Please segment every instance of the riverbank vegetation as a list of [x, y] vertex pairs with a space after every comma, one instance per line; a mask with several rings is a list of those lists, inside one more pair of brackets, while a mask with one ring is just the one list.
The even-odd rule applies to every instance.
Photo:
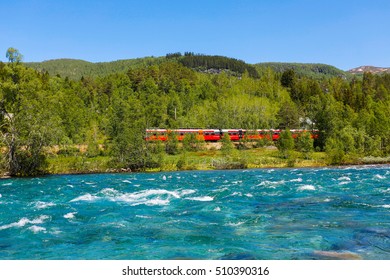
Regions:
[[[301, 75], [293, 69], [287, 69], [282, 73], [276, 72], [269, 67], [260, 71], [250, 67], [245, 69], [242, 61], [235, 60], [224, 68], [223, 58], [202, 56], [197, 59], [195, 54], [187, 54], [188, 65], [181, 63], [178, 55], [159, 59], [157, 63], [141, 62], [125, 71], [101, 76], [83, 76], [77, 79], [50, 74], [46, 71], [26, 67], [18, 50], [10, 48], [7, 52], [8, 63], [0, 63], [0, 97], [1, 167], [4, 173], [14, 176], [38, 175], [48, 173], [67, 173], [102, 172], [150, 170], [168, 170], [303, 166], [363, 163], [367, 161], [386, 163], [390, 153], [390, 74], [376, 75], [365, 73], [362, 78], [350, 79], [337, 75], [322, 77]], [[213, 147], [188, 139], [183, 143], [178, 143], [173, 136], [166, 143], [153, 143], [144, 140], [146, 127], [174, 128], [185, 127], [216, 128], [279, 128], [287, 131], [278, 143], [230, 143], [222, 141]], [[292, 141], [288, 128], [318, 129], [321, 135], [314, 141], [306, 135]], [[195, 68], [190, 67], [191, 63], [197, 63]]]

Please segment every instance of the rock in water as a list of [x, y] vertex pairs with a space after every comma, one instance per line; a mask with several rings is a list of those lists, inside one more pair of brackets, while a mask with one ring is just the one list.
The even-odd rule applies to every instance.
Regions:
[[313, 251], [314, 255], [319, 257], [323, 259], [338, 260], [358, 260], [363, 258], [358, 254], [352, 252], [346, 251], [336, 252], [338, 251]]

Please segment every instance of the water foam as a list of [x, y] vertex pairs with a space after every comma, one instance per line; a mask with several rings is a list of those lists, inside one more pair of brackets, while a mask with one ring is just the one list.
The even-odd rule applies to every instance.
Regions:
[[46, 228], [34, 225], [32, 227], [31, 225], [28, 229], [35, 233], [44, 232], [46, 232]]
[[350, 181], [343, 181], [338, 184], [339, 185], [344, 185], [349, 184], [352, 182]]
[[385, 179], [386, 179], [386, 177], [379, 174], [374, 175], [374, 178], [379, 179], [382, 179], [380, 180]]
[[85, 201], [94, 201], [98, 199], [100, 197], [94, 196], [96, 195], [92, 195], [88, 193], [84, 195], [82, 195], [76, 198], [71, 200], [70, 202]]
[[192, 194], [196, 192], [195, 190], [189, 189], [187, 190], [182, 190], [180, 193], [181, 196]]
[[314, 191], [312, 190], [316, 190], [315, 186], [311, 185], [304, 185], [297, 188], [298, 191], [310, 190]]
[[187, 200], [200, 201], [205, 202], [209, 201], [213, 201], [214, 199], [214, 197], [206, 196], [202, 196], [204, 197], [196, 197], [186, 198]]
[[240, 222], [232, 223], [234, 222], [230, 222], [226, 224], [228, 226], [237, 227], [245, 223], [246, 222]]
[[351, 181], [351, 179], [347, 176], [341, 176], [343, 177], [339, 177], [338, 180], [341, 181]]
[[301, 182], [304, 180], [302, 178], [298, 178], [296, 179], [292, 179], [288, 182]]
[[39, 209], [44, 209], [50, 207], [57, 205], [56, 204], [52, 202], [45, 202], [39, 201], [35, 203], [34, 208]]
[[168, 199], [161, 199], [157, 198], [155, 199], [150, 199], [145, 201], [135, 202], [132, 203], [132, 206], [142, 205], [143, 204], [149, 206], [164, 206], [169, 204], [170, 202], [170, 200]]
[[131, 193], [122, 193], [114, 189], [106, 188], [99, 193], [103, 195], [102, 199], [107, 199], [114, 202], [123, 202], [131, 204], [132, 206], [141, 205], [153, 206], [158, 205], [163, 206], [169, 204], [172, 198], [178, 199], [186, 195], [193, 193], [197, 191], [192, 190], [170, 191], [162, 189], [158, 189], [144, 190], [139, 192]]
[[276, 185], [283, 184], [286, 182], [284, 180], [278, 181], [270, 181], [266, 180], [264, 181], [263, 181], [259, 184], [256, 186], [265, 186], [271, 188], [276, 188]]
[[37, 218], [32, 220], [28, 220], [30, 219], [24, 217], [22, 218], [17, 222], [1, 226], [0, 225], [0, 230], [2, 230], [10, 228], [18, 228], [23, 227], [28, 224], [41, 224], [45, 222], [45, 220], [49, 219], [50, 217], [46, 215], [42, 215]]
[[152, 217], [144, 215], [137, 215], [134, 217], [145, 219], [151, 219]]
[[74, 215], [77, 214], [77, 212], [71, 212], [66, 214], [63, 216], [63, 217], [67, 219], [72, 219], [76, 216]]

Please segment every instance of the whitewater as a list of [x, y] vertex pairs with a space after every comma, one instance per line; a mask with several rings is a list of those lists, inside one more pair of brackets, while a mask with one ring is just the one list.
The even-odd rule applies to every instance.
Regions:
[[185, 172], [61, 175], [32, 178], [4, 179], [0, 181], [0, 259], [90, 259], [94, 260], [105, 259], [155, 259], [277, 259], [281, 260], [306, 259], [390, 259], [390, 165], [335, 168], [277, 169], [218, 171], [191, 171]]

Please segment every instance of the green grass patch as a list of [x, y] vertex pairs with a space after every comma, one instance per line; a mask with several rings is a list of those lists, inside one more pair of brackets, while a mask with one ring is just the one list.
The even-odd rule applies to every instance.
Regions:
[[48, 172], [51, 174], [62, 174], [85, 173], [94, 173], [107, 172], [111, 169], [109, 165], [111, 158], [107, 156], [88, 157], [79, 155], [77, 156], [66, 156], [60, 155], [58, 156], [53, 156], [48, 158]]
[[[326, 166], [326, 155], [322, 152], [313, 152], [308, 160], [302, 153], [292, 151], [291, 158], [285, 159], [280, 156], [278, 150], [270, 148], [255, 148], [244, 150], [233, 150], [232, 154], [227, 156], [222, 154], [219, 150], [212, 150], [193, 152], [183, 152], [176, 155], [164, 155], [159, 167], [147, 169], [148, 172], [187, 170], [205, 170], [228, 169], [259, 168], [307, 167]], [[91, 173], [112, 172], [121, 171], [112, 166], [112, 157], [106, 156], [88, 157], [80, 153], [77, 155], [54, 155], [48, 156], [48, 173], [53, 174]]]

